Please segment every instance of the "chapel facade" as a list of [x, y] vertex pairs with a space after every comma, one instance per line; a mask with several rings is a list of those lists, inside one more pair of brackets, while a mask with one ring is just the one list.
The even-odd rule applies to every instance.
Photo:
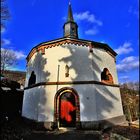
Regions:
[[64, 127], [72, 127], [86, 129], [92, 129], [97, 127], [108, 123], [113, 124], [119, 124], [124, 122], [125, 118], [123, 113], [122, 104], [116, 69], [116, 52], [110, 47], [106, 44], [88, 40], [79, 39], [78, 34], [78, 26], [73, 17], [72, 11], [71, 4], [69, 4], [68, 13], [68, 17], [66, 22], [63, 27], [64, 34], [62, 38], [42, 43], [41, 43], [33, 48], [32, 49], [27, 57], [27, 69], [23, 102], [22, 116], [28, 119], [33, 120], [37, 122], [43, 122], [43, 124], [46, 129], [50, 129]]

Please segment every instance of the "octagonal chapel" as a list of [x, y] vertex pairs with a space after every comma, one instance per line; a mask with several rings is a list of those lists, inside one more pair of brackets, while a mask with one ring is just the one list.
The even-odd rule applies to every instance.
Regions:
[[71, 4], [69, 4], [68, 13], [68, 17], [66, 22], [63, 27], [64, 35], [63, 37], [58, 39], [46, 42], [41, 43], [33, 48], [30, 52], [27, 57], [27, 69], [25, 86], [22, 112], [22, 116], [37, 123], [42, 123], [46, 129], [50, 129], [64, 127], [72, 127], [86, 129], [92, 129], [109, 124], [119, 124], [125, 121], [125, 118], [123, 113], [122, 104], [116, 69], [116, 65], [115, 58], [117, 54], [110, 46], [106, 44], [88, 40], [80, 39], [78, 37], [78, 26], [73, 17], [72, 11]]

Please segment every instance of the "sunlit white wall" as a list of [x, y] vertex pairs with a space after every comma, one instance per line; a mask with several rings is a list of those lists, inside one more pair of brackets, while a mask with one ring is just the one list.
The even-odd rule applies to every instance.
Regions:
[[[116, 65], [113, 57], [103, 49], [95, 48], [93, 48], [93, 53], [89, 53], [89, 48], [85, 46], [71, 45], [65, 44], [65, 45], [53, 47], [51, 48], [45, 49], [45, 54], [43, 55], [39, 52], [35, 53], [32, 57], [28, 63], [27, 68], [27, 73], [25, 87], [28, 85], [28, 81], [32, 71], [35, 71], [37, 81], [36, 82], [36, 83], [43, 82], [56, 82], [58, 79], [58, 70], [59, 72], [59, 81], [88, 81], [92, 80], [97, 81], [101, 81], [101, 73], [104, 68], [108, 68], [113, 77], [115, 85], [116, 84], [118, 84], [118, 80], [116, 70]], [[65, 77], [65, 66], [68, 65], [70, 69], [69, 70], [69, 77]], [[60, 65], [59, 70], [58, 69], [58, 65]]]

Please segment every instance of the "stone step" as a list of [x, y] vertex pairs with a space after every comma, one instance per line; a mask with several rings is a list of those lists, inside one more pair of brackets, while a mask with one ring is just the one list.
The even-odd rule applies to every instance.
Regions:
[[32, 131], [34, 132], [27, 137], [22, 140], [101, 140], [101, 136], [100, 132], [96, 131], [90, 131], [74, 130], [70, 129], [64, 130], [66, 129], [60, 129], [62, 130], [57, 131], [59, 130], [55, 131], [49, 131], [43, 132], [45, 131], [40, 132], [42, 131]]

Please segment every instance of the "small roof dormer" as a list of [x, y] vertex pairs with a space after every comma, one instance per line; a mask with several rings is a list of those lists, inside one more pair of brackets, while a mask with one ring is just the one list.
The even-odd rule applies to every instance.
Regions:
[[64, 37], [77, 38], [78, 38], [78, 26], [76, 22], [74, 22], [74, 20], [72, 10], [71, 4], [69, 1], [68, 14], [67, 20], [63, 27], [64, 31]]

